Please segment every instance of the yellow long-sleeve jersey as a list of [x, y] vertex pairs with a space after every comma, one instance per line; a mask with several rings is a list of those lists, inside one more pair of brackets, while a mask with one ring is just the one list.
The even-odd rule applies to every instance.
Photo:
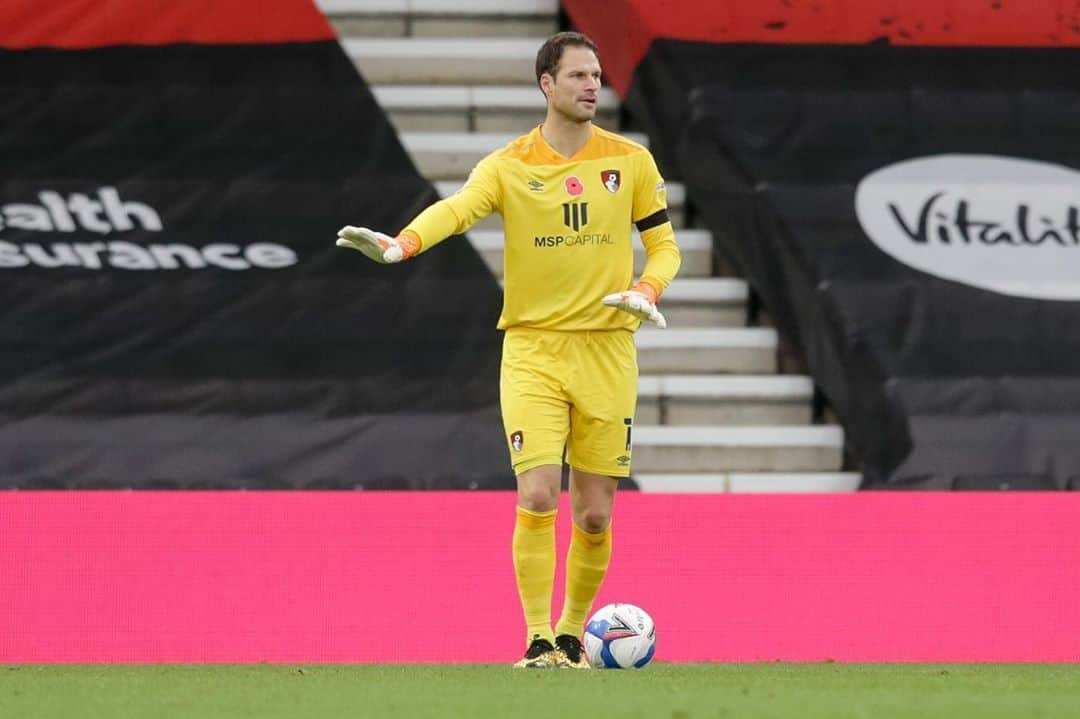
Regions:
[[640, 323], [631, 315], [600, 304], [602, 296], [630, 288], [633, 278], [632, 225], [636, 224], [648, 257], [641, 279], [662, 293], [677, 273], [681, 259], [667, 211], [665, 184], [647, 148], [593, 125], [591, 137], [575, 156], [564, 158], [545, 141], [539, 127], [480, 160], [461, 191], [427, 208], [403, 230], [419, 237], [421, 252], [452, 235], [459, 234], [492, 212], [502, 213], [505, 231], [504, 274], [504, 302], [498, 328], [527, 327], [560, 330], [636, 329]]

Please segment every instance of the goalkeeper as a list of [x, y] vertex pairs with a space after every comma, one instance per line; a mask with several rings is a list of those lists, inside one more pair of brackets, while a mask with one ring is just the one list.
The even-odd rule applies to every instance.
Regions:
[[[345, 226], [336, 244], [355, 249], [380, 264], [404, 261], [463, 231], [494, 211], [502, 213], [505, 228], [504, 303], [497, 327], [505, 330], [500, 377], [501, 406], [507, 444], [517, 480], [517, 514], [512, 543], [513, 562], [526, 625], [525, 654], [516, 667], [587, 667], [580, 642], [583, 626], [608, 568], [612, 544], [611, 516], [618, 478], [629, 476], [638, 376], [633, 333], [643, 321], [666, 327], [657, 301], [677, 272], [681, 260], [667, 212], [665, 184], [648, 149], [593, 124], [602, 82], [596, 46], [584, 35], [564, 31], [547, 40], [537, 54], [535, 77], [548, 102], [544, 124], [479, 161], [461, 191], [425, 209], [395, 237], [361, 227]], [[566, 561], [566, 587], [562, 615], [552, 627], [551, 607], [556, 561], [555, 523], [565, 453], [570, 469], [571, 541]], [[648, 257], [641, 276], [634, 282], [632, 225], [636, 225]]]

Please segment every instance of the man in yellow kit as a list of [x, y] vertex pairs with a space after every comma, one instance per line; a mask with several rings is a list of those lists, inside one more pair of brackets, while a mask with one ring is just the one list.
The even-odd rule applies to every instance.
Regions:
[[[643, 320], [666, 326], [655, 303], [678, 271], [681, 259], [667, 213], [665, 185], [647, 148], [593, 125], [602, 77], [596, 46], [584, 35], [565, 31], [550, 38], [537, 52], [536, 78], [548, 102], [544, 124], [479, 161], [461, 191], [428, 207], [394, 238], [362, 227], [344, 226], [336, 242], [382, 263], [403, 261], [466, 229], [493, 212], [501, 212], [505, 224], [504, 303], [498, 327], [505, 330], [500, 381], [502, 415], [518, 488], [517, 518], [512, 541], [513, 561], [527, 629], [525, 654], [515, 667], [588, 667], [579, 638], [611, 557], [611, 514], [618, 478], [628, 476], [638, 376], [633, 333]], [[572, 537], [566, 561], [566, 592], [562, 615], [553, 629], [550, 619], [556, 559], [555, 522], [565, 450], [570, 470]], [[632, 223], [637, 226], [648, 256], [641, 279], [633, 285]]]

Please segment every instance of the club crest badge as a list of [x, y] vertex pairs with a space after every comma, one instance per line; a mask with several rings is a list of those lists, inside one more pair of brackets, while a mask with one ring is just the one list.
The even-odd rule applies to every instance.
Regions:
[[513, 447], [514, 451], [519, 452], [523, 450], [524, 438], [523, 432], [519, 430], [512, 433], [510, 438], [512, 447]]
[[601, 180], [604, 186], [609, 192], [613, 193], [617, 192], [621, 184], [621, 171], [614, 169], [601, 171]]

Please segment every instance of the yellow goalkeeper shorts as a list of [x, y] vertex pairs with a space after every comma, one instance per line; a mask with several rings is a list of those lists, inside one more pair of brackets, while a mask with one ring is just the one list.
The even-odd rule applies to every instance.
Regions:
[[638, 375], [636, 349], [632, 332], [625, 330], [595, 331], [561, 331], [511, 327], [505, 332], [500, 378], [500, 391], [502, 415], [513, 468], [517, 475], [535, 467], [548, 464], [562, 465], [564, 453], [570, 466], [590, 473], [625, 478], [630, 473], [633, 419], [637, 396]]

